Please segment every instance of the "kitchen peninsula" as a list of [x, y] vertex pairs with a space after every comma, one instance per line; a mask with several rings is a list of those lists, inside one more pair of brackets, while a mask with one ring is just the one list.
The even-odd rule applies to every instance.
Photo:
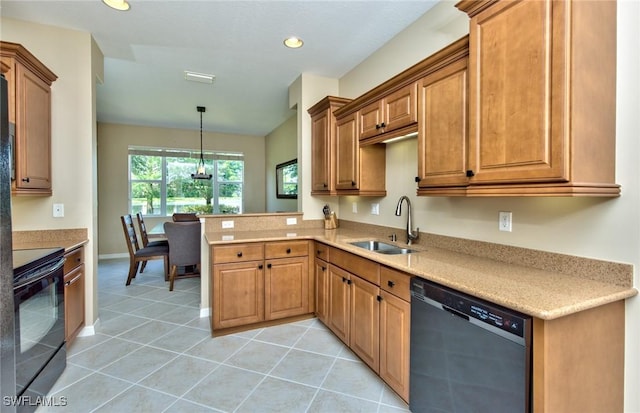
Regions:
[[[237, 222], [235, 230], [221, 230], [220, 217], [205, 217], [205, 246], [214, 256], [216, 249], [261, 244], [306, 241], [312, 254], [321, 254], [329, 247], [328, 262], [332, 264], [332, 255], [348, 255], [350, 260], [362, 260], [406, 277], [418, 276], [533, 317], [533, 395], [534, 411], [552, 411], [569, 403], [575, 407], [588, 405], [600, 407], [607, 411], [621, 411], [623, 402], [624, 336], [624, 300], [638, 294], [632, 286], [633, 267], [628, 265], [508, 246], [422, 233], [418, 244], [411, 245], [416, 252], [409, 254], [385, 255], [354, 246], [350, 242], [374, 239], [386, 241], [395, 229], [341, 220], [339, 229], [323, 230], [321, 220], [315, 223], [303, 221], [297, 216], [298, 225], [286, 225], [286, 220], [292, 214], [273, 214], [245, 218], [257, 221], [252, 224]], [[311, 299], [306, 314], [310, 316], [322, 308], [320, 290], [317, 286], [318, 267], [309, 262], [310, 271], [308, 285]], [[379, 277], [367, 281], [384, 289]], [[246, 324], [245, 329], [260, 325], [260, 320]], [[215, 281], [211, 293], [215, 300]], [[604, 388], [613, 389], [607, 394], [603, 393]], [[215, 274], [215, 262], [210, 273]]]

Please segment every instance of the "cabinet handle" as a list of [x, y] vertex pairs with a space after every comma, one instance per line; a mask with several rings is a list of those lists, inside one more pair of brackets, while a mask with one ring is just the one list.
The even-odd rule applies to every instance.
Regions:
[[476, 174], [472, 171], [474, 170], [467, 170], [466, 172], [466, 176], [468, 177], [472, 177]]
[[270, 262], [268, 265], [267, 263], [267, 268], [270, 269], [272, 268], [272, 264]]
[[30, 183], [28, 182], [30, 182], [30, 178], [28, 177], [24, 178], [22, 178], [22, 182]]
[[289, 248], [287, 248], [286, 253], [289, 254], [291, 253], [291, 249]]
[[237, 257], [242, 257], [243, 255], [243, 253], [242, 252], [238, 252], [237, 255]]
[[393, 281], [389, 280], [388, 282], [388, 286], [390, 287], [394, 287], [395, 285], [395, 283]]
[[258, 267], [258, 269], [263, 269], [263, 265], [261, 263]]

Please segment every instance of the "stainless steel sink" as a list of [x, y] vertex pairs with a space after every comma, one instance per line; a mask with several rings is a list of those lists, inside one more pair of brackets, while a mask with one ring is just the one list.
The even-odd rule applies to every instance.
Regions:
[[416, 251], [409, 248], [401, 247], [396, 245], [374, 240], [368, 240], [364, 241], [351, 242], [350, 244], [367, 250], [376, 252], [384, 254], [408, 254]]

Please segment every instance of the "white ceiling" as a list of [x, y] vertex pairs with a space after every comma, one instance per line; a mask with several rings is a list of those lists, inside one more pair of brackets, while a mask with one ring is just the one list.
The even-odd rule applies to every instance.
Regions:
[[[204, 130], [264, 136], [293, 114], [288, 107], [288, 87], [302, 72], [338, 79], [430, 9], [439, 0], [368, 0], [279, 1], [271, 0], [248, 1], [214, 0], [186, 1], [130, 0], [131, 8], [128, 12], [114, 11], [98, 0], [54, 1], [0, 0], [0, 14], [5, 17], [90, 32], [105, 56], [105, 83], [98, 86], [97, 101], [98, 121], [176, 128], [199, 129], [199, 115], [195, 106], [204, 106], [208, 109], [203, 116]], [[213, 85], [184, 81], [184, 70], [216, 75]], [[304, 39], [304, 47], [296, 50], [284, 48], [282, 41], [293, 34]]]

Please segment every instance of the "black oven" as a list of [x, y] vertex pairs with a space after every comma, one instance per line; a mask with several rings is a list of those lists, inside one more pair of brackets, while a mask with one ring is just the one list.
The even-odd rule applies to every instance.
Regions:
[[61, 248], [47, 249], [13, 250], [14, 268], [14, 303], [15, 325], [16, 388], [18, 400], [17, 407], [18, 412], [25, 412], [35, 410], [39, 403], [47, 394], [66, 366], [64, 298], [64, 252]]

